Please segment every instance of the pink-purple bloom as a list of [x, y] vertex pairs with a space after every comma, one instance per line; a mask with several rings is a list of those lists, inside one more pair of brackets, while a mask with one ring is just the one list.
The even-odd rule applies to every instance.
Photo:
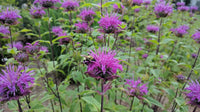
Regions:
[[193, 57], [194, 59], [198, 56], [197, 55], [196, 53], [192, 53], [191, 57], [192, 55], [192, 59]]
[[80, 23], [81, 22], [75, 24], [76, 28], [76, 32], [79, 33], [87, 33], [89, 29], [89, 27], [87, 23], [84, 22]]
[[148, 25], [146, 28], [148, 32], [153, 33], [157, 33], [159, 31], [159, 27], [154, 25]]
[[1, 35], [0, 36], [0, 37], [7, 38], [8, 38], [9, 33], [10, 35], [9, 27], [7, 27], [3, 25], [1, 25], [0, 28], [0, 34], [3, 34]]
[[17, 20], [18, 19], [22, 17], [19, 15], [19, 11], [18, 10], [11, 7], [12, 8], [7, 7], [4, 11], [3, 9], [2, 12], [0, 14], [0, 22], [3, 24], [10, 25], [14, 25], [18, 23]]
[[14, 66], [10, 65], [6, 67], [6, 70], [2, 70], [2, 74], [0, 74], [0, 97], [1, 97], [0, 101], [18, 100], [21, 96], [24, 96], [30, 93], [31, 91], [32, 86], [33, 88], [34, 78], [30, 76], [32, 76], [34, 72], [32, 71], [27, 72], [27, 68], [23, 69], [25, 68], [21, 66]]
[[64, 0], [64, 2], [63, 2], [61, 7], [65, 8], [65, 11], [69, 12], [67, 11], [74, 11], [78, 6], [79, 8], [79, 4], [78, 1], [74, 0]]
[[159, 2], [161, 3], [157, 3], [154, 8], [154, 13], [155, 13], [157, 17], [166, 17], [170, 15], [173, 11], [173, 9], [172, 4], [171, 6], [168, 2], [167, 4], [164, 2]]
[[200, 43], [200, 31], [196, 31], [192, 36], [193, 39], [198, 43]]
[[144, 95], [147, 95], [148, 91], [148, 89], [146, 85], [148, 84], [142, 84], [141, 80], [139, 77], [138, 80], [135, 81], [134, 79], [128, 80], [130, 79], [127, 79], [125, 84], [128, 85], [129, 85], [127, 92], [129, 96], [133, 97], [137, 97], [139, 99], [143, 99]]
[[143, 53], [142, 58], [146, 59], [148, 56], [148, 54], [144, 54]]
[[107, 34], [112, 33], [116, 33], [121, 31], [120, 25], [122, 24], [122, 23], [116, 15], [110, 15], [110, 17], [107, 13], [107, 15], [104, 16], [106, 17], [102, 17], [99, 22], [98, 22], [100, 27], [101, 27], [100, 31], [104, 33], [109, 33]]
[[179, 9], [177, 10], [182, 11], [188, 11], [190, 8], [187, 6], [181, 6], [177, 8]]
[[178, 37], [184, 37], [182, 36], [188, 33], [187, 31], [189, 30], [189, 26], [185, 25], [181, 25], [183, 26], [178, 26], [180, 27], [176, 28], [170, 30]]
[[146, 5], [146, 6], [151, 4], [151, 0], [146, 0], [142, 3], [145, 5]]
[[37, 8], [37, 6], [33, 6], [30, 10], [30, 15], [31, 13], [32, 17], [38, 19], [38, 18], [42, 18], [42, 16], [46, 14], [43, 8], [38, 6]]
[[59, 26], [55, 26], [53, 27], [52, 28], [52, 32], [55, 34], [53, 35], [59, 36], [57, 35], [63, 34], [63, 29]]
[[178, 7], [183, 6], [185, 6], [185, 2], [177, 2], [176, 4]]
[[197, 80], [195, 81], [191, 81], [191, 83], [189, 83], [189, 87], [188, 87], [185, 89], [189, 91], [190, 92], [186, 93], [186, 97], [189, 98], [190, 101], [188, 103], [192, 105], [200, 107], [200, 85], [198, 81]]
[[90, 8], [86, 9], [86, 8], [82, 10], [79, 16], [81, 17], [81, 19], [87, 22], [91, 22], [89, 21], [93, 20], [95, 14], [96, 16], [96, 13], [92, 10], [94, 9], [88, 9]]
[[118, 59], [114, 58], [116, 54], [116, 52], [114, 51], [109, 50], [108, 52], [106, 48], [99, 48], [99, 49], [94, 51], [90, 51], [89, 55], [93, 58], [92, 60], [88, 61], [86, 59], [85, 65], [86, 63], [88, 67], [87, 68], [87, 72], [86, 72], [88, 75], [97, 79], [103, 79], [105, 81], [112, 80], [118, 77], [120, 76], [114, 75], [115, 73], [116, 75], [117, 69], [118, 69], [122, 71], [123, 70], [122, 65], [119, 64], [120, 61]]
[[134, 50], [139, 51], [143, 50], [142, 49], [141, 47], [138, 47]]
[[136, 13], [140, 12], [140, 8], [135, 8], [137, 9], [134, 9], [135, 14]]
[[27, 54], [23, 52], [19, 52], [15, 57], [14, 55], [15, 60], [16, 60], [20, 63], [24, 63], [28, 61], [29, 59], [29, 58], [28, 54]]
[[[23, 50], [23, 48], [24, 48], [22, 43], [20, 42], [13, 42], [13, 48], [14, 46], [17, 50], [21, 51], [19, 50]], [[12, 48], [11, 45], [12, 44], [6, 44], [11, 48]]]
[[54, 6], [56, 3], [60, 3], [60, 0], [35, 0], [34, 3], [34, 4], [39, 3], [41, 5], [43, 6], [41, 7], [48, 8], [54, 8]]
[[198, 7], [196, 6], [191, 6], [190, 9], [190, 11], [194, 13], [194, 12], [198, 10]]

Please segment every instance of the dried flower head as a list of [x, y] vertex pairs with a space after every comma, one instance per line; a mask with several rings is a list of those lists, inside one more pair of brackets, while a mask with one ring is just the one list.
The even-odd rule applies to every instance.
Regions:
[[154, 13], [155, 13], [157, 17], [166, 17], [170, 15], [173, 11], [173, 9], [172, 5], [168, 4], [167, 4], [164, 2], [159, 2], [161, 3], [157, 3], [154, 8]]
[[125, 84], [131, 86], [126, 89], [128, 89], [127, 92], [129, 96], [134, 97], [134, 96], [138, 98], [139, 99], [143, 99], [144, 95], [147, 95], [148, 91], [148, 89], [146, 85], [147, 84], [142, 84], [141, 80], [139, 77], [137, 81], [133, 80], [135, 79], [128, 80], [130, 79], [127, 79]]
[[78, 1], [74, 0], [66, 0], [63, 2], [61, 7], [65, 8], [65, 12], [66, 10], [67, 12], [70, 11], [75, 11], [76, 8], [80, 6], [79, 5]]
[[102, 17], [99, 22], [98, 22], [100, 27], [101, 27], [100, 31], [104, 33], [109, 33], [107, 34], [112, 33], [116, 33], [120, 31], [121, 31], [120, 26], [122, 23], [116, 15], [111, 15], [110, 17], [107, 13], [107, 15], [104, 16], [106, 17]]
[[112, 80], [118, 77], [120, 76], [114, 75], [115, 73], [116, 75], [117, 69], [118, 69], [122, 71], [123, 70], [122, 65], [119, 64], [120, 61], [117, 59], [113, 57], [116, 55], [115, 51], [110, 51], [112, 50], [107, 51], [106, 48], [99, 48], [98, 50], [92, 51], [88, 54], [92, 57], [92, 60], [90, 60], [87, 62], [86, 62], [88, 66], [87, 71], [86, 73], [92, 77], [96, 78], [97, 79], [103, 79], [105, 81]]
[[0, 74], [0, 95], [1, 99], [0, 100], [2, 101], [17, 100], [22, 96], [26, 95], [30, 93], [34, 82], [34, 78], [31, 77], [33, 73], [33, 71], [31, 71], [27, 72], [27, 68], [23, 69], [25, 68], [21, 66], [14, 66], [10, 65], [6, 67], [6, 70], [2, 70], [2, 72], [4, 73]]

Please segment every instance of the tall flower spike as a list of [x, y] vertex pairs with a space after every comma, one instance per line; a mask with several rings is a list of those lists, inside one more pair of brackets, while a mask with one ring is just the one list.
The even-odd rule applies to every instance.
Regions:
[[86, 9], [86, 8], [82, 10], [79, 16], [82, 17], [80, 18], [86, 22], [89, 22], [93, 20], [95, 14], [96, 16], [96, 13], [92, 10], [94, 9], [88, 9], [90, 8]]
[[30, 9], [30, 14], [31, 14], [33, 18], [38, 19], [38, 18], [42, 18], [42, 16], [46, 14], [42, 7], [38, 7], [34, 6]]
[[168, 4], [167, 4], [164, 2], [159, 2], [161, 3], [157, 3], [154, 8], [154, 13], [155, 13], [157, 17], [166, 17], [170, 15], [173, 11], [173, 9], [172, 5]]
[[75, 11], [76, 8], [80, 6], [79, 5], [78, 1], [74, 0], [64, 0], [64, 2], [63, 2], [61, 7], [65, 8], [65, 10], [66, 12], [71, 11]]
[[186, 97], [190, 99], [190, 101], [188, 103], [192, 105], [200, 107], [200, 85], [198, 81], [197, 80], [195, 81], [191, 81], [193, 82], [189, 83], [189, 87], [188, 87], [185, 89], [190, 91], [187, 93], [186, 92]]
[[34, 3], [34, 4], [39, 3], [41, 5], [43, 6], [41, 7], [48, 8], [54, 8], [54, 6], [56, 3], [60, 3], [60, 0], [35, 0]]
[[102, 17], [99, 22], [98, 21], [100, 28], [101, 26], [100, 31], [104, 33], [109, 33], [107, 34], [112, 33], [116, 33], [121, 31], [120, 26], [122, 23], [116, 15], [111, 15], [110, 17], [107, 13], [107, 15], [104, 16], [106, 17]]
[[123, 70], [122, 65], [119, 64], [120, 61], [117, 59], [113, 57], [116, 55], [115, 51], [107, 51], [106, 48], [99, 48], [98, 50], [92, 51], [88, 54], [92, 57], [92, 60], [88, 60], [88, 62], [86, 62], [88, 66], [87, 68], [87, 72], [86, 73], [92, 77], [96, 78], [97, 79], [102, 79], [106, 81], [115, 79], [116, 78], [120, 76], [114, 75], [115, 73], [116, 75], [117, 69], [118, 69], [122, 71]]
[[2, 70], [2, 72], [4, 73], [0, 74], [0, 97], [1, 97], [0, 101], [18, 100], [20, 97], [26, 95], [31, 92], [31, 88], [32, 88], [34, 82], [34, 78], [31, 77], [31, 76], [33, 73], [33, 71], [31, 71], [27, 72], [27, 69], [21, 66], [12, 66], [10, 65], [6, 67], [6, 70]]
[[4, 11], [3, 9], [2, 12], [0, 14], [0, 22], [3, 24], [10, 25], [14, 25], [18, 23], [17, 19], [22, 17], [19, 15], [19, 10], [15, 9], [11, 7], [7, 7]]
[[127, 79], [125, 84], [128, 85], [129, 85], [127, 92], [129, 96], [134, 97], [134, 96], [138, 98], [139, 99], [143, 99], [143, 96], [146, 95], [147, 95], [148, 91], [148, 89], [146, 85], [147, 84], [142, 84], [140, 77], [136, 82], [134, 79], [128, 80], [130, 79]]

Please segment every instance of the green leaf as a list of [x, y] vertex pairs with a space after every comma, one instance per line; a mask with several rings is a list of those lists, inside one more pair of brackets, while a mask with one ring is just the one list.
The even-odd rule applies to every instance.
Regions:
[[162, 108], [163, 109], [164, 108], [162, 104], [156, 100], [151, 97], [148, 97], [147, 96], [146, 101], [158, 106]]
[[53, 43], [58, 40], [62, 39], [63, 38], [70, 37], [68, 36], [61, 36], [59, 37], [58, 37], [52, 40]]
[[89, 96], [86, 96], [81, 98], [83, 100], [94, 107], [95, 107], [96, 111], [100, 111], [100, 103], [93, 97]]
[[19, 32], [29, 32], [33, 30], [27, 29], [23, 29]]

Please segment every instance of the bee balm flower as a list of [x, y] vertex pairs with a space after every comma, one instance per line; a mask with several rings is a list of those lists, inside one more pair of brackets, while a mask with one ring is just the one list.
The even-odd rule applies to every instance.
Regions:
[[173, 11], [173, 9], [172, 5], [168, 4], [167, 4], [164, 2], [159, 2], [161, 3], [157, 3], [154, 8], [154, 13], [155, 13], [157, 17], [166, 17], [170, 15]]

